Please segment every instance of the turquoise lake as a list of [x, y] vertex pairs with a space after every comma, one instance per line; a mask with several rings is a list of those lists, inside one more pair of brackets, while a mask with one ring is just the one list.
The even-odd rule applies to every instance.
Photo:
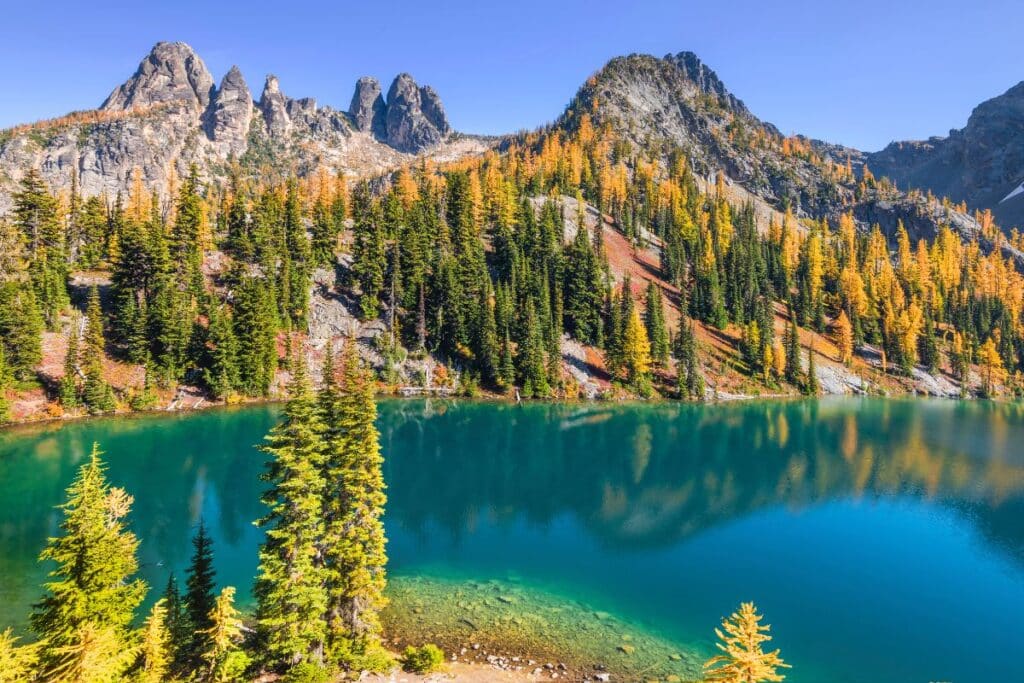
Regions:
[[[1021, 616], [1024, 612], [1024, 407], [1013, 404], [918, 400], [834, 399], [712, 405], [520, 405], [441, 401], [382, 401], [379, 420], [389, 498], [386, 519], [396, 612], [422, 586], [478, 586], [488, 582], [578, 608], [571, 618], [589, 628], [591, 615], [702, 657], [713, 649], [714, 628], [743, 601], [753, 600], [772, 626], [773, 644], [793, 666], [785, 679], [793, 683], [898, 683], [1024, 681]], [[95, 440], [105, 450], [111, 482], [135, 495], [131, 524], [140, 538], [142, 573], [159, 592], [171, 571], [184, 572], [194, 527], [202, 516], [214, 537], [218, 580], [247, 598], [255, 571], [263, 455], [253, 448], [276, 420], [279, 407], [261, 406], [187, 414], [136, 416], [0, 430], [0, 624], [22, 629], [48, 570], [35, 559], [60, 520], [56, 505]]]

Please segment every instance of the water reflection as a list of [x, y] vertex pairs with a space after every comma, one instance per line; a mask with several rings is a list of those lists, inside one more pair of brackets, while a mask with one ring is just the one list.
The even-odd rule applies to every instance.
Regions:
[[[389, 494], [387, 526], [422, 539], [440, 529], [456, 545], [482, 523], [548, 526], [560, 516], [569, 515], [608, 548], [662, 548], [753, 512], [774, 507], [796, 510], [838, 499], [909, 497], [956, 510], [998, 551], [1024, 565], [1024, 449], [1024, 409], [1016, 404], [837, 400], [816, 402], [764, 402], [717, 406], [570, 406], [386, 401], [380, 419]], [[143, 541], [140, 560], [154, 585], [185, 566], [190, 551], [189, 531], [202, 514], [214, 535], [223, 582], [249, 586], [259, 537], [251, 522], [261, 514], [257, 477], [263, 458], [252, 447], [275, 421], [275, 407], [171, 417], [108, 420], [0, 431], [0, 621], [20, 623], [46, 572], [34, 559], [59, 520], [54, 508], [95, 439], [107, 450], [111, 479], [136, 495], [132, 526]]]
[[835, 499], [899, 497], [918, 498], [965, 512], [1000, 550], [1024, 561], [1024, 525], [1012, 523], [1024, 484], [1024, 453], [1012, 445], [1024, 441], [1024, 412], [1017, 404], [839, 400], [818, 402], [751, 403], [703, 408], [698, 406], [632, 407], [500, 406], [435, 403], [398, 405], [381, 412], [386, 452], [402, 454], [387, 464], [391, 493], [389, 516], [407, 528], [423, 530], [428, 521], [437, 522], [456, 538], [472, 530], [475, 519], [484, 516], [500, 521], [524, 514], [532, 522], [545, 523], [569, 511], [609, 545], [660, 547], [759, 509], [776, 506], [798, 509]]

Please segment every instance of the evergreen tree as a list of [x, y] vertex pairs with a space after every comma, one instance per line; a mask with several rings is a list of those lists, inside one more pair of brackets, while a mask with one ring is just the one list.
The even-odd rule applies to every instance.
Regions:
[[29, 169], [22, 180], [18, 191], [13, 194], [15, 224], [20, 230], [27, 245], [30, 259], [29, 274], [46, 324], [49, 329], [55, 329], [59, 313], [70, 304], [67, 289], [67, 254], [66, 235], [58, 214], [58, 203], [50, 193], [37, 169]]
[[334, 261], [338, 236], [343, 230], [344, 211], [343, 200], [341, 208], [335, 209], [326, 201], [326, 197], [319, 196], [313, 208], [311, 255], [312, 261], [315, 266], [330, 266]]
[[189, 669], [197, 669], [208, 646], [206, 634], [212, 625], [211, 614], [215, 604], [215, 580], [216, 574], [213, 564], [212, 540], [206, 531], [204, 522], [201, 518], [197, 530], [192, 539], [193, 552], [186, 576], [186, 589], [184, 597], [184, 610], [190, 632], [189, 640], [183, 659]]
[[125, 526], [133, 499], [122, 490], [108, 485], [98, 445], [94, 445], [89, 461], [81, 467], [75, 480], [67, 490], [66, 502], [62, 506], [61, 535], [50, 539], [39, 560], [55, 562], [43, 599], [36, 605], [30, 621], [33, 630], [43, 642], [40, 654], [40, 669], [49, 680], [76, 681], [105, 681], [115, 679], [130, 665], [134, 656], [130, 630], [135, 611], [145, 595], [147, 585], [141, 580], [132, 578], [137, 569], [137, 539]]
[[699, 369], [696, 342], [692, 321], [684, 314], [681, 319], [676, 342], [676, 353], [678, 358], [677, 371], [677, 380], [680, 398], [703, 400], [705, 392], [705, 383]]
[[99, 267], [106, 256], [107, 234], [109, 223], [105, 208], [102, 200], [99, 196], [93, 196], [86, 199], [78, 218], [78, 225], [81, 241], [77, 256], [78, 267], [84, 269], [93, 269]]
[[795, 316], [791, 314], [789, 318], [790, 322], [783, 340], [785, 353], [785, 376], [786, 380], [793, 384], [799, 384], [803, 372], [800, 357], [800, 347], [798, 330], [796, 325]]
[[660, 367], [664, 367], [668, 360], [669, 352], [669, 338], [665, 322], [661, 290], [654, 282], [650, 281], [647, 288], [646, 299], [645, 317], [644, 321], [651, 348], [651, 358], [654, 364]]
[[320, 558], [324, 532], [322, 501], [324, 487], [324, 426], [319, 409], [309, 386], [301, 353], [295, 351], [293, 376], [282, 422], [272, 429], [262, 450], [270, 456], [263, 478], [270, 486], [262, 497], [270, 512], [258, 522], [266, 531], [266, 539], [259, 552], [259, 567], [255, 593], [258, 602], [257, 625], [261, 651], [268, 666], [286, 668], [302, 662], [323, 662], [327, 632], [324, 618], [328, 608], [325, 571]]
[[234, 683], [240, 680], [250, 663], [250, 657], [242, 650], [242, 622], [234, 603], [235, 588], [226, 586], [217, 597], [213, 608], [205, 620], [212, 625], [203, 634], [203, 639], [208, 645], [202, 656], [203, 666], [199, 671], [198, 680], [207, 683]]
[[76, 408], [79, 403], [78, 386], [79, 340], [79, 327], [77, 319], [73, 318], [69, 328], [67, 347], [64, 364], [64, 373], [59, 386], [59, 400], [66, 411]]
[[[201, 193], [202, 189], [196, 164], [192, 164], [187, 177], [179, 189], [176, 206], [176, 216], [170, 236], [170, 252], [173, 265], [184, 282], [190, 283], [200, 271], [203, 247], [201, 240], [204, 218]], [[202, 292], [192, 292], [197, 295]]]
[[135, 679], [138, 683], [161, 683], [165, 681], [170, 668], [172, 655], [171, 648], [172, 644], [170, 634], [167, 627], [167, 610], [166, 603], [162, 598], [154, 604], [147, 618], [142, 630], [142, 638], [140, 656], [140, 660], [137, 664], [137, 673]]
[[186, 665], [188, 653], [192, 636], [188, 616], [178, 586], [176, 577], [171, 573], [162, 599], [164, 604], [165, 626], [167, 634], [167, 648], [170, 655], [170, 671], [181, 673]]
[[237, 364], [239, 375], [239, 385], [242, 392], [250, 396], [268, 396], [278, 365], [274, 305], [271, 290], [266, 282], [257, 278], [244, 276], [236, 287], [235, 310], [233, 320], [237, 346]]
[[292, 178], [288, 181], [284, 212], [287, 260], [287, 273], [281, 276], [289, 278], [288, 287], [288, 297], [282, 297], [282, 304], [287, 305], [287, 317], [293, 328], [305, 328], [308, 313], [311, 265], [311, 249], [301, 211], [297, 180]]
[[935, 373], [938, 367], [939, 357], [934, 320], [929, 309], [925, 316], [924, 327], [921, 335], [918, 340], [918, 351], [919, 361], [929, 373]]
[[808, 348], [809, 361], [808, 365], [806, 385], [806, 393], [813, 396], [820, 393], [820, 387], [816, 369], [816, 355], [813, 345]]
[[386, 602], [383, 592], [386, 584], [385, 567], [386, 562], [384, 529], [381, 521], [386, 500], [378, 432], [374, 423], [377, 416], [372, 377], [362, 365], [354, 342], [349, 342], [344, 350], [340, 384], [333, 395], [329, 391], [321, 396], [321, 407], [330, 417], [323, 479], [327, 484], [323, 500], [325, 528], [322, 537], [322, 550], [327, 571], [327, 617], [331, 650], [336, 658], [347, 652], [361, 653], [376, 646], [380, 630], [379, 613]]
[[24, 380], [34, 377], [36, 368], [42, 359], [42, 341], [43, 321], [37, 303], [35, 292], [29, 283], [13, 279], [4, 280], [5, 273], [0, 272], [0, 343], [3, 347], [10, 372], [15, 378]]
[[517, 344], [517, 350], [516, 363], [523, 392], [526, 397], [546, 397], [550, 392], [550, 386], [548, 382], [544, 351], [544, 341], [540, 323], [536, 314], [532, 299], [527, 301], [524, 323], [523, 335]]
[[203, 371], [205, 384], [216, 398], [226, 398], [240, 385], [240, 379], [237, 361], [238, 357], [237, 341], [231, 319], [225, 308], [214, 301], [209, 303], [208, 323], [204, 348]]
[[478, 309], [481, 319], [477, 326], [475, 362], [486, 382], [492, 385], [498, 384], [499, 378], [499, 349], [494, 308], [492, 304], [492, 291], [489, 277], [480, 293], [480, 300]]
[[353, 257], [352, 276], [360, 292], [360, 311], [364, 319], [372, 319], [378, 315], [380, 307], [380, 295], [383, 289], [387, 257], [384, 231], [378, 210], [373, 201], [368, 183], [364, 182], [358, 185], [353, 193], [352, 200], [353, 234], [354, 239], [352, 253]]
[[565, 254], [566, 267], [564, 273], [565, 327], [575, 338], [587, 344], [596, 344], [601, 336], [601, 310], [603, 299], [602, 275], [599, 258], [595, 251], [584, 222], [578, 229], [576, 236]]
[[93, 286], [90, 291], [86, 314], [86, 324], [84, 341], [83, 362], [85, 369], [85, 379], [83, 391], [83, 402], [90, 413], [97, 414], [113, 410], [116, 406], [112, 389], [104, 378], [103, 362], [105, 357], [105, 340], [103, 330], [103, 320], [97, 288]]

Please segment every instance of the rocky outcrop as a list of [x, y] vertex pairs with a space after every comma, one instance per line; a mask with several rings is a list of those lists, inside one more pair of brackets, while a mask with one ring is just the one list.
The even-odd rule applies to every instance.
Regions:
[[439, 95], [431, 86], [427, 85], [420, 88], [421, 111], [427, 120], [440, 132], [442, 136], [449, 134], [451, 130], [444, 108]]
[[881, 151], [867, 155], [867, 162], [876, 176], [888, 176], [901, 187], [929, 190], [936, 195], [967, 202], [970, 209], [991, 209], [1002, 227], [1024, 226], [1024, 192], [1013, 194], [1024, 181], [1024, 81], [999, 96], [986, 101], [974, 109], [963, 129], [950, 131], [948, 137], [933, 137], [925, 141], [894, 142]]
[[424, 111], [423, 98], [423, 91], [409, 74], [403, 72], [393, 81], [387, 96], [385, 115], [385, 142], [401, 151], [414, 152], [439, 144], [449, 132], [446, 118], [440, 100], [432, 90], [427, 91], [427, 107]]
[[378, 137], [385, 137], [385, 103], [382, 95], [379, 81], [372, 77], [363, 77], [357, 81], [350, 107], [349, 113], [357, 129], [364, 132], [371, 132]]
[[102, 111], [124, 111], [147, 108], [157, 104], [172, 102], [179, 102], [205, 109], [209, 104], [214, 84], [212, 76], [203, 62], [187, 44], [162, 42], [157, 44], [142, 62], [133, 76], [111, 93], [101, 106]]
[[[852, 149], [799, 137], [796, 144], [814, 154], [786, 152], [781, 142], [782, 134], [772, 125], [757, 118], [725, 86], [715, 73], [692, 53], [684, 52], [659, 59], [648, 55], [632, 55], [613, 59], [582, 86], [557, 124], [572, 129], [587, 115], [596, 126], [609, 125], [639, 149], [660, 150], [664, 154], [681, 150], [699, 182], [710, 187], [721, 173], [730, 196], [752, 204], [762, 229], [788, 207], [800, 218], [828, 219], [834, 226], [840, 215], [850, 213], [865, 231], [876, 223], [892, 238], [901, 220], [914, 237], [933, 237], [946, 224], [968, 241], [977, 238], [987, 250], [996, 246], [982, 237], [979, 223], [972, 217], [919, 195], [890, 190], [859, 193], [855, 182], [835, 178], [824, 161], [851, 166], [857, 173], [866, 161], [877, 177], [876, 159]], [[978, 165], [992, 171], [1008, 169], [1024, 152], [1024, 133], [1015, 145], [1011, 121], [1024, 119], [1019, 113], [1016, 88], [1001, 102], [981, 105], [972, 116], [973, 129], [988, 129], [987, 139], [1000, 140], [999, 146], [977, 141]], [[934, 140], [911, 149], [916, 159], [934, 159], [934, 150], [950, 143]], [[1005, 249], [1006, 253], [1024, 264], [1024, 255]], [[1024, 190], [1018, 198], [1024, 206]]]
[[441, 161], [481, 152], [497, 142], [464, 136], [454, 141], [439, 96], [429, 87], [420, 88], [406, 76], [396, 88], [389, 135], [387, 109], [378, 81], [370, 78], [359, 79], [349, 113], [318, 105], [316, 99], [285, 97], [277, 78], [269, 75], [256, 104], [241, 71], [233, 66], [216, 88], [211, 74], [197, 54], [185, 43], [157, 43], [126, 82], [116, 88], [97, 110], [0, 132], [0, 216], [11, 206], [11, 195], [25, 170], [36, 167], [53, 190], [68, 190], [73, 169], [77, 171], [80, 190], [86, 195], [106, 194], [111, 197], [130, 188], [132, 175], [137, 171], [146, 185], [163, 192], [172, 169], [181, 177], [194, 162], [207, 177], [224, 176], [231, 158], [250, 171], [268, 168], [281, 172], [312, 173], [323, 166], [355, 176], [382, 173], [411, 161], [414, 154], [427, 154]]
[[688, 79], [694, 83], [704, 94], [716, 96], [725, 106], [734, 111], [749, 113], [744, 103], [727, 90], [724, 84], [715, 72], [704, 64], [694, 52], [685, 51], [674, 55], [667, 55], [664, 59], [677, 65]]
[[206, 119], [206, 131], [211, 141], [217, 145], [221, 154], [238, 156], [245, 151], [252, 116], [253, 104], [251, 93], [238, 67], [234, 65], [223, 79], [212, 100], [209, 113]]
[[404, 73], [396, 77], [391, 86], [386, 100], [382, 97], [380, 83], [373, 77], [362, 77], [357, 83], [348, 113], [357, 130], [372, 133], [376, 138], [401, 151], [414, 153], [437, 146], [450, 134], [451, 130], [441, 99], [434, 89], [428, 86], [420, 87], [409, 74]]
[[263, 115], [267, 129], [271, 137], [283, 138], [291, 130], [291, 119], [288, 112], [287, 101], [280, 89], [278, 77], [269, 74], [266, 79], [263, 91], [258, 105]]

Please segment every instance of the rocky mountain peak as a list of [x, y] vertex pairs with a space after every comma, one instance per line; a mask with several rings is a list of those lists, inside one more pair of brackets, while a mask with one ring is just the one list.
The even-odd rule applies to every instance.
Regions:
[[223, 146], [225, 153], [239, 155], [244, 151], [252, 115], [253, 103], [251, 93], [241, 72], [236, 65], [232, 67], [221, 82], [212, 99], [206, 119], [206, 128], [209, 138], [215, 143]]
[[269, 74], [266, 79], [262, 94], [258, 105], [263, 114], [266, 125], [271, 136], [279, 137], [284, 135], [292, 128], [286, 100], [280, 89], [279, 80], [276, 76]]
[[981, 103], [973, 110], [964, 128], [950, 131], [948, 137], [933, 137], [925, 141], [893, 142], [881, 151], [867, 155], [867, 161], [875, 174], [888, 176], [900, 186], [927, 189], [939, 196], [947, 196], [956, 201], [966, 201], [969, 208], [991, 208], [998, 222], [1004, 227], [1024, 225], [1024, 193], [1014, 193], [1024, 181], [1024, 81], [999, 95]]
[[[449, 127], [440, 99], [431, 88], [421, 89], [410, 74], [402, 73], [397, 76], [390, 86], [386, 102], [385, 117], [385, 138], [387, 143], [400, 150], [414, 152], [437, 144], [442, 141], [449, 131]], [[428, 103], [424, 107], [424, 94]]]
[[356, 84], [352, 100], [349, 109], [349, 113], [357, 129], [361, 131], [369, 131], [381, 138], [385, 135], [385, 103], [383, 98], [379, 81], [375, 78], [367, 76], [359, 79]]
[[731, 94], [716, 73], [709, 67], [694, 53], [690, 51], [683, 51], [673, 55], [666, 55], [665, 60], [674, 64], [682, 70], [688, 79], [698, 86], [703, 93], [716, 96], [726, 104], [730, 109], [746, 112], [746, 108], [742, 101]]
[[139, 65], [134, 75], [112, 92], [101, 106], [101, 110], [122, 111], [168, 102], [181, 102], [195, 105], [204, 109], [209, 105], [214, 83], [212, 76], [204, 63], [188, 44], [177, 42], [161, 42], [156, 44]]
[[421, 109], [425, 117], [440, 131], [442, 135], [447, 135], [451, 130], [444, 108], [439, 95], [431, 86], [427, 85], [420, 88]]

